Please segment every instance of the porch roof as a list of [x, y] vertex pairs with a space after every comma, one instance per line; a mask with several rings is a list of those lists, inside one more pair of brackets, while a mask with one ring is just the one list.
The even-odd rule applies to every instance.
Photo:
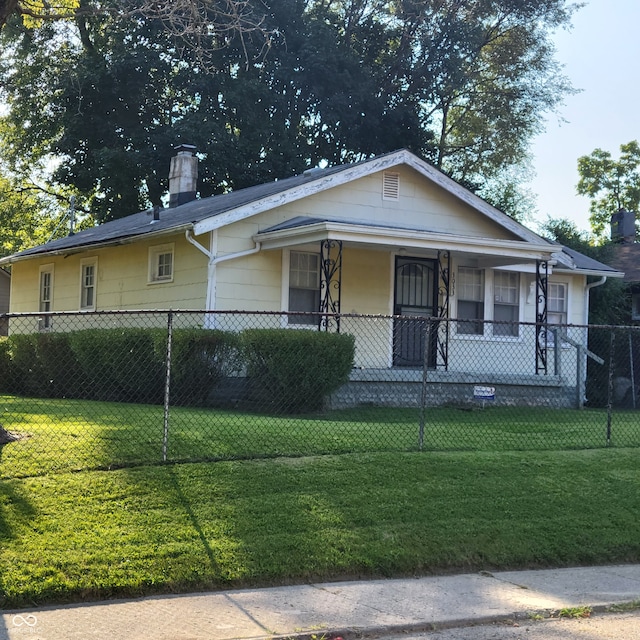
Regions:
[[495, 266], [522, 263], [530, 263], [540, 260], [555, 264], [563, 247], [540, 238], [538, 243], [518, 240], [507, 240], [438, 232], [425, 228], [367, 223], [326, 218], [296, 217], [261, 231], [252, 237], [265, 250], [297, 247], [315, 244], [323, 240], [339, 240], [346, 243], [376, 249], [426, 251], [448, 251], [472, 256], [481, 262]]

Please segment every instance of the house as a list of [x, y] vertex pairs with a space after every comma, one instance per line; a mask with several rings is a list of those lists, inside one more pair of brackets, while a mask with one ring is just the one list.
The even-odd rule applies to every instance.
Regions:
[[[12, 264], [11, 312], [24, 312], [162, 309], [290, 312], [272, 317], [274, 325], [314, 329], [319, 321], [311, 312], [344, 313], [339, 330], [357, 333], [355, 378], [371, 381], [393, 379], [394, 372], [423, 366], [425, 351], [424, 317], [437, 318], [426, 350], [428, 368], [466, 383], [466, 394], [475, 381], [496, 381], [505, 343], [511, 350], [508, 378], [526, 376], [525, 384], [549, 384], [578, 390], [580, 348], [586, 349], [586, 331], [562, 340], [572, 359], [561, 375], [549, 325], [586, 325], [589, 290], [609, 277], [622, 277], [619, 271], [547, 241], [464, 188], [409, 151], [401, 150], [353, 164], [307, 170], [301, 175], [203, 199], [196, 199], [197, 160], [193, 147], [182, 145], [170, 166], [170, 207], [137, 213], [4, 258], [0, 264]], [[207, 316], [206, 326], [225, 326], [225, 316]], [[366, 324], [349, 314], [374, 316]], [[531, 331], [519, 323], [538, 323]]]
[[631, 294], [631, 322], [636, 323], [640, 322], [640, 244], [636, 242], [635, 213], [622, 209], [611, 216], [611, 239], [613, 243], [611, 265], [620, 271], [624, 272], [624, 282], [628, 287]]
[[[10, 306], [10, 287], [11, 277], [9, 272], [5, 269], [0, 268], [0, 316], [8, 313]], [[0, 317], [0, 335], [7, 335], [8, 331], [8, 323], [6, 318]]]

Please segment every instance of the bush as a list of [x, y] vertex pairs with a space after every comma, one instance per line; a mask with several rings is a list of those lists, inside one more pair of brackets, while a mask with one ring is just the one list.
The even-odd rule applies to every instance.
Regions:
[[[240, 369], [238, 348], [239, 348], [238, 334], [217, 330], [195, 329], [181, 329], [173, 331], [171, 373], [171, 404], [201, 406], [206, 404], [212, 388], [219, 384], [223, 377], [231, 375]], [[166, 336], [164, 345], [166, 349]]]
[[281, 329], [247, 329], [242, 334], [243, 353], [254, 399], [261, 405], [279, 413], [301, 413], [320, 410], [326, 397], [347, 381], [353, 365], [355, 345], [354, 337], [349, 335], [312, 331]]
[[166, 331], [156, 329], [122, 328], [124, 329], [92, 329], [69, 333], [71, 347], [83, 373], [75, 382], [79, 395], [91, 399], [122, 402], [161, 403], [163, 398], [165, 375], [165, 351], [158, 351], [157, 344], [166, 344]]
[[79, 365], [72, 351], [68, 333], [39, 333], [35, 334], [18, 334], [10, 336], [7, 340], [10, 357], [8, 388], [12, 391], [42, 397], [62, 397], [73, 395], [76, 378], [79, 374]]
[[0, 338], [0, 392], [5, 393], [11, 391], [11, 365], [10, 344], [7, 338]]

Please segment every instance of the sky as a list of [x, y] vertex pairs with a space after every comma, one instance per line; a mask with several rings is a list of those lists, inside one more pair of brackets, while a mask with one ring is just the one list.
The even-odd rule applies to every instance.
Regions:
[[580, 230], [589, 231], [589, 200], [576, 194], [575, 187], [578, 181], [577, 161], [580, 156], [589, 155], [596, 147], [609, 151], [616, 160], [619, 156], [620, 145], [640, 138], [640, 4], [640, 0], [586, 0], [587, 4], [575, 13], [571, 30], [558, 32], [554, 39], [557, 48], [556, 59], [564, 66], [563, 72], [580, 93], [565, 98], [564, 104], [558, 108], [558, 116], [552, 115], [547, 119], [546, 131], [535, 139], [532, 148], [534, 158], [533, 165], [536, 174], [529, 187], [536, 197], [538, 211], [534, 222], [541, 223], [550, 218], [566, 218], [572, 220]]

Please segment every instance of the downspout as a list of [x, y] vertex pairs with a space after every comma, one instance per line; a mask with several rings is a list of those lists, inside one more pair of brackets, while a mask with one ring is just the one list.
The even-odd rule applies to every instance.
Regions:
[[586, 291], [585, 306], [584, 321], [584, 325], [588, 325], [589, 301], [589, 297], [591, 289], [601, 285], [605, 283], [607, 279], [607, 276], [603, 276], [598, 280], [591, 283], [587, 283], [585, 287]]
[[578, 408], [582, 409], [586, 400], [587, 357], [588, 331], [588, 323], [590, 295], [591, 289], [604, 284], [607, 280], [607, 276], [602, 276], [599, 280], [585, 284], [585, 299], [584, 322], [585, 327], [584, 344], [584, 348], [579, 348], [577, 353], [578, 363], [577, 382], [579, 386], [578, 395]]
[[186, 229], [185, 234], [186, 240], [207, 256], [208, 260], [208, 277], [206, 307], [206, 311], [215, 310], [215, 276], [216, 268], [219, 263], [244, 257], [258, 253], [261, 249], [261, 242], [256, 242], [253, 248], [239, 252], [216, 257], [212, 251], [210, 251], [194, 239], [193, 234], [191, 229]]

